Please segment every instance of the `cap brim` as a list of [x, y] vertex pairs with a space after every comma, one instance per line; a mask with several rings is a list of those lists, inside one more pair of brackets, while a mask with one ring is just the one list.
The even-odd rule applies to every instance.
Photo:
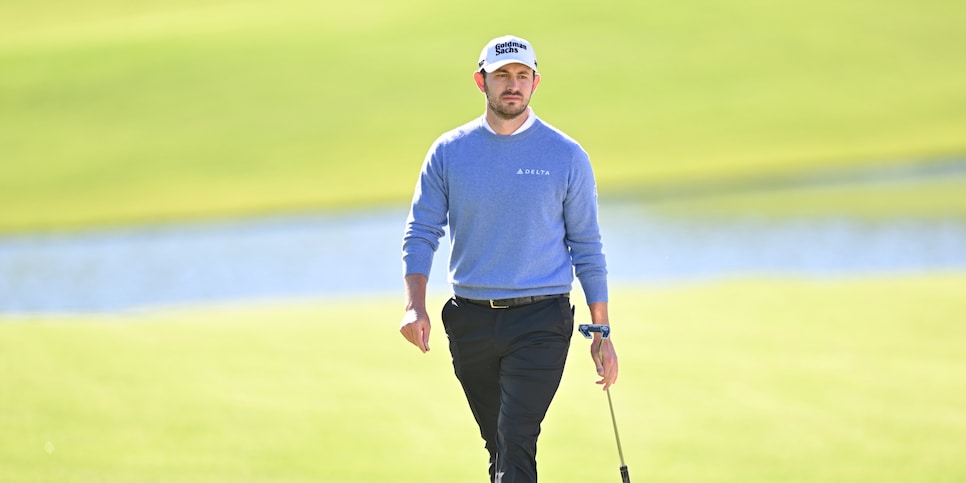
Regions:
[[536, 66], [521, 61], [517, 59], [508, 59], [491, 63], [484, 66], [483, 69], [485, 72], [490, 73], [504, 66], [511, 64], [518, 63], [526, 66], [532, 68], [535, 72], [537, 71]]

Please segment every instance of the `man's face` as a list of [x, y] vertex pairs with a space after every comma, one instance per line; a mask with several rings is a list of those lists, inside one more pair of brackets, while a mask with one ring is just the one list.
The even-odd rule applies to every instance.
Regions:
[[488, 74], [484, 77], [478, 73], [477, 78], [478, 85], [485, 94], [489, 108], [496, 116], [506, 120], [513, 119], [525, 112], [531, 97], [539, 82], [539, 76], [530, 68], [520, 63], [512, 63], [504, 66]]

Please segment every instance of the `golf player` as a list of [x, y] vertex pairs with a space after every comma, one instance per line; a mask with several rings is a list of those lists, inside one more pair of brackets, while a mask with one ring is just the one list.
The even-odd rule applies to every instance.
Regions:
[[[597, 216], [596, 184], [588, 155], [576, 141], [538, 118], [528, 104], [540, 81], [533, 45], [520, 37], [506, 36], [491, 40], [482, 51], [474, 76], [477, 87], [486, 97], [486, 114], [438, 137], [425, 157], [416, 187], [402, 242], [406, 303], [400, 333], [423, 352], [429, 351], [431, 320], [426, 308], [426, 287], [434, 254], [448, 224], [451, 247], [448, 278], [454, 294], [442, 307], [441, 318], [448, 340], [454, 368], [488, 451], [490, 481], [500, 483], [537, 482], [536, 451], [540, 427], [561, 380], [574, 326], [574, 309], [569, 298], [575, 273], [586, 298], [592, 323], [609, 326], [607, 274]], [[618, 360], [611, 340], [595, 334], [590, 350], [603, 389], [617, 382]]]

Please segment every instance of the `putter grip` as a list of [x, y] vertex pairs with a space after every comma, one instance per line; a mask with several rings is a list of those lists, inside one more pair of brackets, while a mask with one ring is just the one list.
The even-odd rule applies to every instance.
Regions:
[[630, 483], [630, 479], [628, 470], [627, 466], [621, 466], [620, 469], [622, 479], [622, 483]]

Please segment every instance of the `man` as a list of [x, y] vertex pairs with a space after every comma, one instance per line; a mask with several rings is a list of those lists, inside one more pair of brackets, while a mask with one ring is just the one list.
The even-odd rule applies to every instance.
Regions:
[[[441, 318], [448, 337], [454, 368], [490, 455], [490, 481], [501, 483], [537, 482], [536, 445], [542, 421], [560, 383], [573, 329], [574, 309], [568, 300], [575, 272], [582, 286], [593, 323], [608, 324], [606, 268], [597, 219], [596, 186], [589, 158], [577, 142], [538, 119], [528, 104], [540, 81], [532, 44], [518, 37], [506, 36], [491, 40], [482, 51], [474, 78], [487, 103], [485, 115], [441, 136], [430, 148], [421, 170], [403, 240], [406, 305], [400, 331], [405, 338], [424, 352], [429, 351], [430, 320], [425, 305], [426, 287], [434, 253], [448, 223], [451, 242], [449, 277], [455, 295], [445, 303]], [[604, 390], [617, 381], [618, 362], [612, 342], [596, 333], [590, 349]]]

